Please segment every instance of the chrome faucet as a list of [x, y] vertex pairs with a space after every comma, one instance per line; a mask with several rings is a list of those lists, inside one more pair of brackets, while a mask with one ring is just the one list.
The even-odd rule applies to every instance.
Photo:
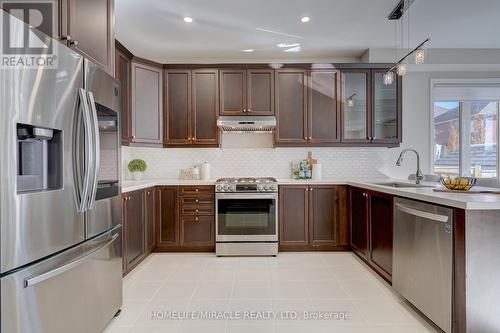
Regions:
[[420, 159], [419, 154], [416, 150], [409, 148], [405, 149], [404, 149], [400, 154], [396, 163], [397, 166], [401, 166], [401, 164], [403, 161], [403, 156], [407, 151], [411, 151], [415, 153], [417, 158], [417, 168], [415, 176], [416, 177], [415, 180], [416, 184], [419, 184], [423, 179], [423, 175], [420, 169]]

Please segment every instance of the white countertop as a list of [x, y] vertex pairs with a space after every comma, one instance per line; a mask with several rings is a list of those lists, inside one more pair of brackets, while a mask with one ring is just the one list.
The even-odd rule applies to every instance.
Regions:
[[[416, 188], [396, 188], [374, 184], [385, 182], [402, 182], [411, 183], [407, 180], [393, 179], [345, 179], [302, 180], [286, 179], [278, 179], [278, 185], [325, 185], [329, 184], [342, 185], [349, 185], [390, 194], [397, 196], [429, 202], [447, 206], [470, 210], [500, 210], [500, 195], [494, 194], [468, 194], [456, 193], [434, 192], [432, 187]], [[215, 185], [215, 179], [206, 181], [202, 180], [157, 179], [148, 179], [150, 180], [131, 181], [127, 180], [122, 182], [122, 191], [123, 193], [154, 186], [165, 186], [169, 185], [173, 186], [194, 185]], [[423, 183], [427, 185], [432, 185], [436, 183]]]

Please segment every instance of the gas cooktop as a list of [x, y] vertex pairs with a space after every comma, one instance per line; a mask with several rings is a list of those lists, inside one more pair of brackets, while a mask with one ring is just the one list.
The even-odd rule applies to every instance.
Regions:
[[218, 179], [215, 183], [216, 187], [216, 192], [277, 192], [277, 179], [270, 177], [242, 177], [240, 178], [222, 178]]

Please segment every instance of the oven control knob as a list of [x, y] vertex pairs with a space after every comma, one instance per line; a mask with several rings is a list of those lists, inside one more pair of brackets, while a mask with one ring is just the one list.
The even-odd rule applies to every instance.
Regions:
[[268, 185], [265, 185], [264, 188], [265, 191], [269, 191], [270, 189]]
[[225, 191], [229, 191], [230, 189], [229, 185], [224, 185], [223, 190]]
[[217, 185], [217, 191], [222, 191], [223, 190], [223, 186], [221, 185]]

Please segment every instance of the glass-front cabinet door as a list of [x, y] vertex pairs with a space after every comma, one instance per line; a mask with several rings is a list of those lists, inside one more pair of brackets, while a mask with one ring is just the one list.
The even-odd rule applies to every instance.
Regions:
[[371, 83], [373, 93], [372, 100], [372, 131], [371, 136], [372, 142], [376, 142], [380, 143], [387, 142], [400, 142], [400, 126], [401, 128], [399, 111], [400, 108], [398, 94], [399, 93], [398, 86], [400, 83], [400, 77], [395, 74], [392, 84], [386, 86], [383, 81], [383, 77], [386, 71], [384, 70], [372, 70]]
[[343, 93], [342, 97], [343, 121], [342, 141], [346, 142], [361, 143], [370, 141], [370, 117], [369, 113], [370, 107], [370, 97], [369, 82], [370, 74], [369, 70], [344, 70], [342, 73], [342, 85]]

